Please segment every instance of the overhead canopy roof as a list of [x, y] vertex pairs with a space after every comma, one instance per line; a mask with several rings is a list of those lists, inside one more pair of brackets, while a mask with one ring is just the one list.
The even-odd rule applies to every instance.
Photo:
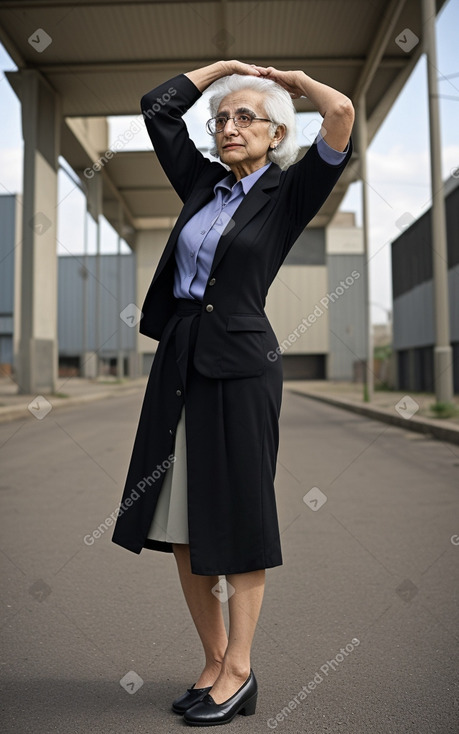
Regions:
[[[139, 115], [139, 98], [159, 83], [177, 74], [222, 59], [236, 58], [251, 63], [276, 66], [282, 69], [302, 69], [311, 76], [342, 91], [357, 104], [362, 93], [366, 92], [366, 112], [370, 142], [410, 74], [422, 51], [422, 35], [421, 2], [414, 0], [205, 0], [198, 2], [143, 0], [78, 0], [3, 0], [0, 7], [0, 39], [18, 67], [37, 69], [60, 95], [64, 117]], [[136, 228], [151, 226], [156, 217], [176, 217], [180, 208], [180, 201], [168, 185], [153, 152], [118, 152], [104, 167], [104, 202], [110, 219], [110, 212], [117, 200], [122, 203], [127, 223]], [[62, 154], [76, 171], [92, 164], [91, 156], [74, 131], [66, 125], [62, 139]], [[350, 182], [358, 178], [358, 167], [350, 165], [334, 191], [311, 225], [324, 226], [336, 211]], [[53, 40], [43, 53], [38, 53], [28, 40], [37, 29], [44, 29]], [[313, 111], [306, 98], [294, 101], [297, 111]], [[20, 79], [12, 73], [7, 76], [20, 97]], [[437, 13], [446, 0], [436, 0]]]

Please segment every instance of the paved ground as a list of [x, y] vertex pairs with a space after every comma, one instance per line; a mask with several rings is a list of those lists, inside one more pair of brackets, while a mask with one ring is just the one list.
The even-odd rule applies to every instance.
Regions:
[[[363, 385], [346, 381], [320, 380], [298, 380], [285, 382], [286, 389], [301, 395], [305, 395], [374, 419], [379, 420], [459, 445], [459, 394], [452, 397], [456, 408], [456, 414], [439, 418], [431, 409], [436, 400], [435, 394], [429, 393], [411, 393], [407, 395], [405, 391], [387, 391], [375, 390], [371, 402], [365, 402], [363, 396]], [[35, 395], [22, 395], [17, 393], [17, 386], [13, 379], [0, 376], [0, 423], [20, 418], [40, 415], [47, 410], [56, 410], [97, 400], [135, 393], [140, 388], [144, 389], [147, 377], [143, 377], [133, 380], [119, 380], [109, 377], [103, 377], [93, 380], [74, 377], [60, 377], [55, 394]]]
[[[459, 730], [458, 634], [459, 560], [458, 490], [459, 451], [458, 446], [386, 424], [285, 391], [277, 483], [284, 566], [268, 571], [265, 599], [253, 651], [253, 666], [261, 688], [255, 717], [238, 717], [224, 731], [259, 732], [377, 734], [444, 734]], [[2, 732], [18, 734], [158, 733], [190, 730], [169, 709], [171, 700], [194, 681], [201, 663], [199, 644], [180, 591], [173, 557], [144, 550], [139, 557], [111, 544], [109, 531], [89, 546], [83, 541], [118, 505], [144, 391], [130, 387], [130, 393], [66, 409], [53, 410], [40, 421], [30, 416], [0, 425], [2, 476], [2, 532], [0, 544], [2, 569]], [[125, 690], [119, 682], [128, 673]]]

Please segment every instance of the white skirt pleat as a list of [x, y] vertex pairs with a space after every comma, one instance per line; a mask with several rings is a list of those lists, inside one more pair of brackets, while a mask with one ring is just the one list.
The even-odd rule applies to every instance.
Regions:
[[177, 426], [174, 451], [176, 459], [170, 466], [166, 472], [149, 532], [147, 538], [165, 542], [185, 544], [189, 544], [187, 500], [187, 472], [185, 418], [185, 409], [184, 406]]

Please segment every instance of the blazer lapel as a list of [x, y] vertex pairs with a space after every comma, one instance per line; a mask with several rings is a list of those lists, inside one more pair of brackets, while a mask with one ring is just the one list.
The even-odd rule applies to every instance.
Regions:
[[271, 196], [264, 191], [278, 186], [281, 172], [280, 167], [276, 164], [272, 163], [268, 170], [264, 173], [252, 187], [236, 210], [234, 217], [227, 225], [218, 242], [211, 268], [211, 274], [220, 262], [228, 248], [240, 232], [258, 213], [271, 199]]
[[[268, 170], [260, 177], [247, 194], [235, 212], [234, 217], [227, 225], [218, 242], [211, 268], [211, 273], [215, 269], [226, 251], [237, 235], [270, 200], [271, 196], [264, 191], [278, 186], [281, 170], [277, 164], [272, 163]], [[170, 235], [157, 267], [152, 283], [156, 281], [173, 253], [180, 231], [189, 219], [207, 203], [213, 198], [213, 186], [228, 174], [227, 169], [222, 169], [222, 174], [218, 177], [213, 176], [213, 180], [198, 188], [184, 205]]]
[[279, 184], [281, 170], [276, 163], [272, 163], [268, 169], [258, 180], [252, 187], [234, 213], [234, 217], [226, 226], [218, 242], [211, 268], [211, 274], [215, 270], [228, 248], [239, 233], [258, 213], [271, 199], [271, 195], [265, 192], [269, 189], [276, 188]]

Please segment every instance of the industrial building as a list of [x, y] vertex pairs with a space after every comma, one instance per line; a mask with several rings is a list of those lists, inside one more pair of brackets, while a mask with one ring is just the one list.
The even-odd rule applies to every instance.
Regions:
[[[434, 387], [434, 348], [435, 340], [432, 241], [432, 212], [430, 208], [418, 219], [408, 226], [392, 244], [393, 332], [393, 347], [396, 359], [397, 389], [432, 392]], [[444, 190], [446, 219], [448, 260], [449, 315], [453, 366], [454, 393], [459, 392], [459, 184], [459, 178], [451, 177], [445, 184]]]
[[[305, 230], [294, 245], [269, 292], [266, 309], [279, 341], [279, 352], [267, 358], [282, 358], [286, 377], [321, 379], [353, 379], [359, 364], [365, 360], [366, 348], [364, 321], [364, 261], [361, 229], [356, 228], [353, 213], [338, 213], [328, 227]], [[148, 373], [158, 343], [138, 334], [139, 312], [145, 293], [138, 290], [136, 279], [137, 265], [135, 252], [128, 254], [58, 256], [57, 344], [60, 375], [74, 375], [94, 377], [99, 373], [135, 376]], [[12, 195], [3, 195], [0, 199], [2, 278], [1, 286], [0, 356], [3, 372], [14, 373], [19, 341], [17, 327], [21, 300], [19, 271], [21, 248], [14, 245], [20, 241], [21, 218], [17, 216], [20, 198]], [[145, 265], [145, 282], [149, 282], [154, 271]]]

